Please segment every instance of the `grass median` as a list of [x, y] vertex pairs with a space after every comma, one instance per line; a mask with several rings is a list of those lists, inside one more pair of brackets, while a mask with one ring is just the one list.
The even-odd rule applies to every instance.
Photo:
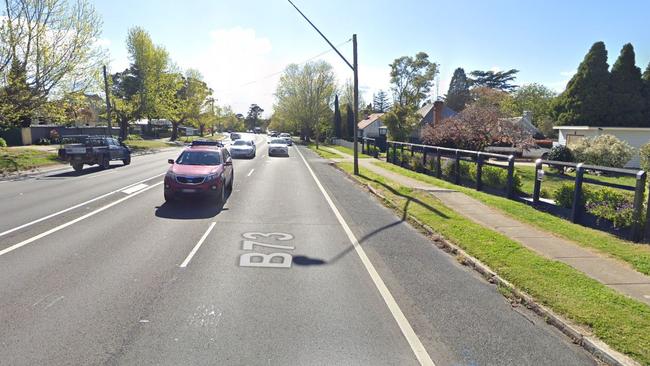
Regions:
[[518, 220], [572, 241], [584, 247], [595, 249], [605, 254], [626, 262], [633, 266], [639, 272], [650, 275], [650, 245], [636, 243], [618, 238], [614, 235], [572, 223], [566, 220], [536, 209], [526, 204], [482, 192], [469, 188], [452, 184], [452, 183], [396, 166], [392, 164], [378, 161], [373, 163], [387, 170], [439, 187], [453, 189], [464, 193]]
[[320, 156], [326, 159], [340, 159], [344, 157], [340, 155], [321, 148], [325, 145], [321, 145], [317, 148], [316, 144], [310, 142], [307, 146], [309, 149], [313, 151]]
[[[618, 293], [565, 264], [542, 257], [502, 234], [486, 228], [460, 215], [426, 192], [412, 190], [361, 167], [359, 176], [354, 178], [364, 184], [369, 184], [378, 191], [394, 206], [406, 209], [409, 214], [436, 231], [484, 263], [501, 276], [518, 288], [532, 296], [537, 301], [578, 324], [589, 329], [599, 338], [617, 350], [628, 355], [645, 365], [650, 365], [650, 307]], [[353, 168], [351, 163], [337, 163], [339, 167], [351, 174]]]
[[57, 158], [57, 154], [53, 152], [26, 148], [0, 148], [0, 174], [5, 174], [20, 171], [32, 169], [45, 166], [62, 163]]

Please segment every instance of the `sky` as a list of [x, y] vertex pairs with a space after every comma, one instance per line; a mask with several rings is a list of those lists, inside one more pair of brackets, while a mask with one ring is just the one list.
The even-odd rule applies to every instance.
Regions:
[[[378, 89], [390, 90], [389, 64], [398, 57], [423, 51], [440, 66], [438, 79], [431, 92], [431, 98], [446, 94], [452, 74], [458, 66], [467, 71], [520, 69], [516, 84], [541, 83], [561, 93], [594, 41], [605, 41], [609, 54], [609, 65], [614, 63], [623, 45], [629, 42], [635, 46], [637, 64], [643, 71], [650, 61], [650, 28], [647, 16], [650, 12], [650, 0], [624, 0], [617, 2], [594, 0], [455, 0], [451, 1], [379, 0], [294, 0], [294, 2], [352, 63], [352, 34], [357, 34], [360, 90], [365, 101], [370, 102]], [[251, 103], [260, 105], [268, 117], [272, 111], [276, 86], [281, 73], [288, 64], [321, 59], [332, 64], [340, 84], [352, 78], [352, 71], [286, 0], [90, 0], [103, 19], [103, 32], [99, 43], [109, 50], [111, 72], [123, 70], [129, 63], [126, 42], [128, 29], [137, 25], [148, 31], [156, 44], [164, 46], [175, 64], [182, 69], [194, 68], [201, 72], [220, 105], [231, 105], [236, 112], [245, 114]]]

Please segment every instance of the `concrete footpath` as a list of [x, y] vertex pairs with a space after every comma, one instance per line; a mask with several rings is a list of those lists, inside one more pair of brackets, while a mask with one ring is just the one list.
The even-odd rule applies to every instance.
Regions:
[[[506, 214], [502, 213], [463, 193], [431, 185], [387, 170], [373, 163], [374, 159], [359, 159], [359, 164], [365, 168], [407, 187], [427, 191], [447, 206], [462, 215], [488, 228], [501, 233], [528, 248], [546, 257], [569, 265], [590, 277], [619, 292], [650, 305], [650, 277], [636, 271], [628, 264], [606, 256], [594, 250], [582, 247], [572, 241], [558, 237], [550, 233], [514, 219]], [[345, 162], [353, 157], [331, 148], [321, 147], [329, 152], [340, 155]]]

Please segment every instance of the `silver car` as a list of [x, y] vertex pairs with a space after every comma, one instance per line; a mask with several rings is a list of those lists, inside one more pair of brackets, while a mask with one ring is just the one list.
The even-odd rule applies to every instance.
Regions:
[[289, 156], [289, 148], [285, 139], [281, 138], [274, 138], [269, 141], [268, 148], [268, 156], [275, 156], [279, 155], [284, 156]]
[[243, 140], [235, 140], [230, 147], [230, 153], [233, 158], [254, 158], [256, 155], [256, 149], [255, 145], [252, 141], [248, 140]]
[[286, 142], [288, 146], [292, 146], [293, 144], [293, 142], [290, 134], [288, 133], [282, 133], [278, 136], [281, 138], [285, 139]]

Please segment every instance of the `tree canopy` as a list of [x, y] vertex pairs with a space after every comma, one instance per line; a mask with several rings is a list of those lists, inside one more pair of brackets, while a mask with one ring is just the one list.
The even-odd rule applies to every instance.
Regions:
[[427, 53], [423, 52], [419, 52], [413, 57], [407, 56], [403, 56], [396, 59], [389, 65], [391, 69], [390, 76], [391, 89], [395, 103], [403, 107], [409, 106], [416, 108], [425, 100], [433, 85], [433, 81], [438, 72], [438, 66], [435, 62], [431, 62]]
[[628, 43], [623, 46], [619, 57], [612, 67], [611, 73], [610, 98], [610, 114], [608, 120], [608, 124], [614, 126], [630, 126], [639, 125], [650, 126], [650, 121], [644, 120], [644, 113], [646, 105], [643, 94], [643, 82], [641, 76], [641, 70], [636, 66], [634, 49], [632, 45]]
[[509, 92], [515, 90], [518, 86], [511, 83], [516, 79], [516, 74], [520, 71], [516, 69], [511, 69], [507, 71], [487, 71], [475, 70], [470, 73], [471, 77], [470, 82], [473, 87], [484, 87]]
[[470, 87], [470, 81], [467, 77], [463, 68], [458, 68], [454, 71], [445, 100], [447, 106], [453, 110], [458, 112], [462, 111], [471, 100]]
[[387, 93], [383, 90], [380, 89], [377, 93], [373, 95], [373, 108], [374, 112], [379, 113], [384, 113], [388, 111], [390, 107], [390, 102]]

